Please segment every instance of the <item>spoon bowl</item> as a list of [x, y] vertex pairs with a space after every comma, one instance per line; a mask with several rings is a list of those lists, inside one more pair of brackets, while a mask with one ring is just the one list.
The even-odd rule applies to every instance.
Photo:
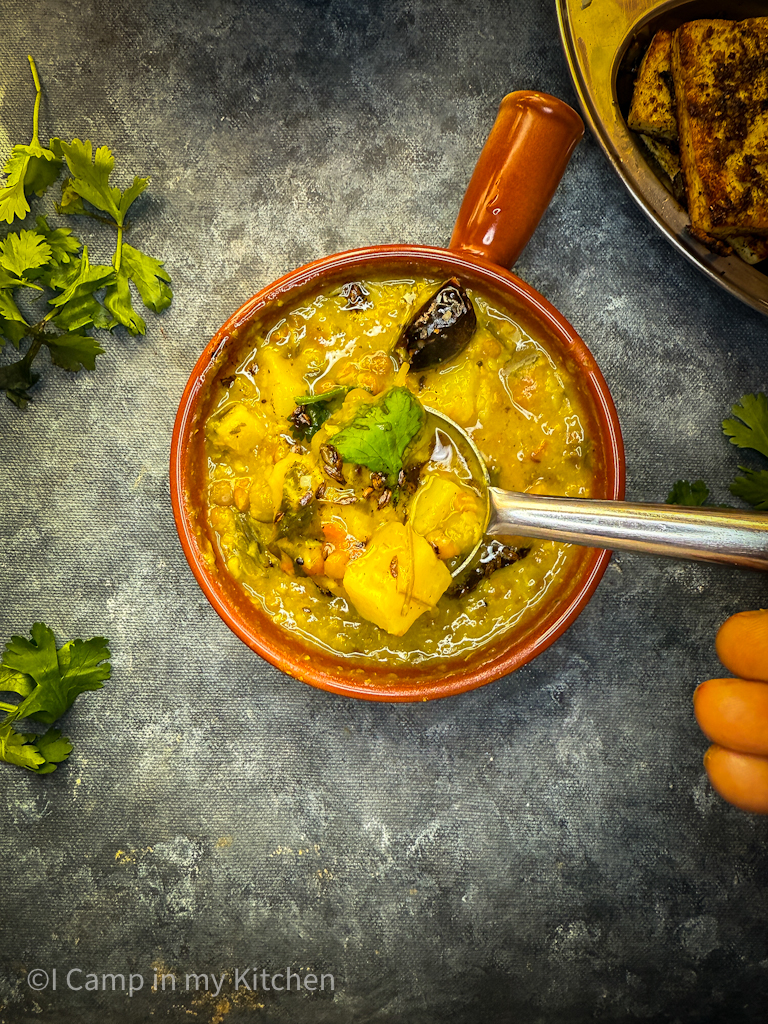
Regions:
[[433, 409], [426, 410], [448, 434], [459, 438], [469, 467], [473, 474], [473, 482], [486, 498], [483, 536], [451, 575], [456, 579], [470, 566], [487, 537], [533, 537], [604, 549], [636, 551], [649, 554], [726, 564], [768, 571], [768, 515], [731, 509], [635, 503], [614, 500], [574, 498], [512, 492], [492, 486], [487, 467], [471, 437], [456, 423]]

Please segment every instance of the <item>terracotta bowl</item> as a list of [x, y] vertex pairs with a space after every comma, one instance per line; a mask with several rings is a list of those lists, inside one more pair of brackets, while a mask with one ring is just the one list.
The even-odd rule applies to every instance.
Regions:
[[523, 249], [550, 200], [584, 127], [577, 113], [560, 101], [540, 93], [523, 92], [507, 95], [473, 175], [448, 249], [407, 245], [376, 246], [328, 256], [289, 273], [253, 296], [220, 328], [197, 361], [181, 399], [173, 433], [171, 457], [171, 493], [176, 524], [185, 555], [208, 600], [234, 633], [262, 657], [293, 677], [340, 694], [378, 701], [415, 701], [447, 696], [481, 686], [510, 672], [537, 656], [568, 628], [588, 602], [606, 568], [611, 552], [582, 548], [571, 570], [527, 626], [467, 657], [404, 667], [356, 663], [304, 644], [299, 637], [283, 630], [253, 603], [220, 563], [208, 531], [205, 515], [203, 425], [213, 400], [211, 383], [238, 360], [238, 341], [244, 326], [259, 321], [274, 322], [280, 308], [300, 302], [309, 291], [338, 282], [385, 274], [459, 277], [465, 286], [478, 289], [507, 311], [532, 335], [558, 354], [581, 388], [598, 469], [595, 497], [622, 499], [624, 488], [624, 455], [618, 419], [607, 385], [584, 341], [548, 301], [508, 270]]

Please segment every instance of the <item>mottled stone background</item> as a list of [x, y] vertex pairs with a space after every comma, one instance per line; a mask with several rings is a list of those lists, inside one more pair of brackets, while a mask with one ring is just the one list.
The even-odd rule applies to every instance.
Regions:
[[[706, 744], [692, 717], [691, 696], [696, 683], [718, 672], [713, 633], [727, 614], [766, 604], [766, 580], [757, 574], [623, 555], [614, 559], [593, 601], [568, 633], [533, 664], [478, 692], [425, 705], [375, 706], [321, 692], [287, 678], [243, 647], [209, 608], [184, 561], [172, 521], [167, 468], [172, 419], [188, 372], [214, 329], [250, 294], [287, 270], [323, 254], [372, 242], [445, 243], [477, 155], [504, 92], [533, 86], [574, 101], [551, 0], [224, 0], [220, 2], [69, 0], [1, 2], [0, 149], [28, 138], [33, 95], [25, 54], [35, 54], [45, 88], [41, 132], [107, 143], [117, 153], [119, 185], [140, 172], [154, 179], [135, 216], [134, 242], [166, 261], [176, 291], [173, 306], [138, 339], [115, 330], [94, 374], [69, 375], [46, 364], [33, 404], [24, 413], [0, 399], [0, 530], [2, 537], [0, 639], [45, 619], [60, 638], [106, 634], [113, 650], [114, 676], [102, 693], [83, 696], [65, 722], [77, 749], [68, 765], [44, 778], [1, 764], [0, 1018], [1, 1022], [202, 1021], [396, 1022], [400, 1024], [764, 1021], [768, 994], [768, 822], [727, 807], [710, 789], [700, 763]], [[742, 393], [766, 388], [766, 319], [715, 287], [677, 255], [641, 215], [592, 139], [586, 138], [516, 271], [557, 305], [590, 345], [613, 390], [626, 437], [629, 497], [661, 501], [677, 477], [705, 477], [720, 502], [741, 458], [720, 434], [719, 422]], [[149, 989], [154, 965], [178, 975], [292, 967], [333, 973], [334, 992], [234, 994], [227, 978], [219, 996]], [[71, 970], [144, 973], [146, 987], [134, 996], [66, 990], [61, 977]], [[56, 967], [58, 990], [32, 993], [26, 972]]]

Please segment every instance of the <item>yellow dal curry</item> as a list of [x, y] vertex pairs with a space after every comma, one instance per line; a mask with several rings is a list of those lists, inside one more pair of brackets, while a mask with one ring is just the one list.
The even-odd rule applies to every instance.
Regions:
[[[531, 493], [590, 496], [598, 471], [587, 430], [587, 406], [564, 364], [501, 308], [495, 308], [479, 293], [468, 291], [478, 324], [463, 350], [441, 363], [416, 370], [397, 346], [405, 325], [442, 284], [438, 279], [373, 279], [324, 288], [266, 328], [254, 321], [240, 336], [238, 362], [217, 379], [205, 427], [207, 526], [221, 568], [278, 624], [312, 644], [358, 662], [411, 663], [459, 657], [526, 625], [584, 554], [572, 546], [530, 539], [483, 541], [484, 497], [461, 441], [424, 410], [433, 409], [456, 422], [473, 438], [496, 486]], [[451, 574], [480, 543], [471, 563], [453, 579]]]

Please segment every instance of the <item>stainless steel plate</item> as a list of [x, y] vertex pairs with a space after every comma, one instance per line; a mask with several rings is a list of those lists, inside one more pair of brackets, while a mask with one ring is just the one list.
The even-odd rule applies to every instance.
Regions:
[[674, 246], [712, 280], [743, 301], [763, 313], [768, 315], [768, 274], [735, 256], [723, 257], [710, 252], [687, 233], [688, 215], [659, 180], [638, 138], [628, 128], [625, 120], [632, 89], [632, 67], [656, 30], [662, 28], [673, 29], [689, 19], [718, 17], [736, 20], [768, 14], [765, 0], [599, 0], [556, 0], [562, 41], [570, 70], [586, 121], [610, 161], [638, 204]]

